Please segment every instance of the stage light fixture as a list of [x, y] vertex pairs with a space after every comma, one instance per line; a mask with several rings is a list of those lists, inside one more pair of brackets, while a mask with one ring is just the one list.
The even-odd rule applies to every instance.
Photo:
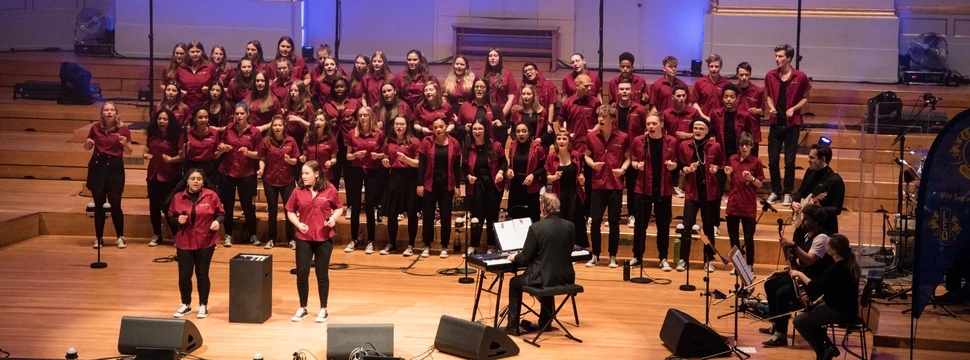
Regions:
[[831, 146], [832, 142], [830, 138], [826, 136], [822, 136], [818, 139], [820, 140], [816, 143], [819, 145]]

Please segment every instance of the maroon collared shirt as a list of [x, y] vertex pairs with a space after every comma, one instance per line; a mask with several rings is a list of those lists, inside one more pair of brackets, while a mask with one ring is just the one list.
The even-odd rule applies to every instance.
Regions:
[[[501, 78], [501, 84], [497, 84], [496, 74], [491, 74], [488, 79], [484, 79], [489, 83], [490, 94], [489, 97], [496, 105], [505, 107], [504, 106], [511, 95], [513, 97], [518, 94], [518, 88], [513, 75], [508, 69], [504, 69]], [[483, 78], [484, 74], [484, 70], [482, 70], [476, 75], [480, 78]]]
[[[631, 94], [630, 96], [632, 101], [639, 104], [643, 93], [647, 93], [648, 89], [648, 85], [645, 79], [639, 76], [634, 74], [631, 79]], [[618, 93], [618, 87], [621, 77], [618, 76], [610, 81], [608, 91], [610, 102], [613, 103], [618, 102], [620, 97]]]
[[524, 144], [513, 138], [510, 145], [507, 162], [511, 168], [514, 161], [514, 157], [518, 146], [530, 146], [526, 168], [526, 172], [534, 176], [533, 182], [527, 186], [526, 191], [529, 194], [537, 193], [546, 184], [545, 177], [545, 167], [544, 163], [547, 154], [545, 148], [538, 142], [529, 140]]
[[207, 92], [202, 92], [202, 88], [209, 85], [218, 75], [209, 62], [204, 62], [194, 71], [186, 65], [181, 66], [176, 72], [175, 79], [181, 86], [182, 91], [185, 91], [182, 101], [191, 109], [201, 105], [208, 96]]
[[589, 95], [578, 99], [575, 95], [569, 97], [563, 101], [558, 116], [560, 124], [565, 124], [569, 133], [573, 135], [577, 143], [574, 146], [578, 151], [583, 152], [585, 148], [579, 145], [585, 144], [585, 139], [589, 130], [593, 128], [597, 122], [597, 117], [596, 110], [601, 104], [597, 97]]
[[345, 139], [348, 149], [348, 154], [362, 150], [366, 150], [366, 154], [362, 157], [355, 158], [352, 162], [350, 166], [368, 169], [374, 169], [380, 167], [380, 160], [373, 159], [371, 155], [374, 153], [378, 153], [381, 148], [383, 139], [381, 131], [372, 132], [364, 135], [358, 134], [358, 131], [354, 130], [349, 133], [349, 137]]
[[[577, 171], [576, 179], [574, 186], [579, 196], [580, 201], [584, 204], [586, 199], [585, 186], [581, 185], [579, 179], [582, 174], [584, 161], [583, 160], [583, 155], [573, 149], [570, 153], [571, 163], [575, 164]], [[546, 174], [555, 174], [560, 166], [560, 162], [557, 150], [548, 154], [545, 163]], [[562, 198], [562, 194], [560, 180], [552, 182], [551, 192], [561, 198]]]
[[127, 140], [125, 141], [130, 143], [131, 139], [131, 133], [127, 126], [116, 127], [109, 131], [105, 132], [99, 122], [95, 122], [91, 127], [87, 138], [95, 141], [93, 155], [106, 155], [120, 157], [124, 155], [124, 145], [120, 141], [120, 136], [124, 136]]
[[663, 114], [665, 133], [675, 137], [676, 138], [681, 141], [688, 141], [686, 140], [682, 140], [676, 136], [676, 132], [693, 133], [692, 124], [694, 119], [699, 117], [697, 110], [692, 107], [686, 106], [683, 112], [678, 112], [672, 107], [663, 112]]
[[[466, 101], [461, 107], [457, 115], [456, 125], [461, 125], [470, 124], [474, 122], [479, 107], [477, 103], [473, 101]], [[485, 111], [485, 121], [490, 124], [493, 119], [493, 113], [489, 104], [486, 103], [482, 105]]]
[[[175, 117], [177, 122], [182, 126], [187, 126], [189, 121], [192, 116], [192, 111], [185, 103], [179, 102], [175, 107], [170, 109]], [[152, 116], [156, 115], [160, 108], [166, 108], [160, 100], [155, 106], [152, 111]]]
[[284, 115], [284, 120], [286, 123], [286, 134], [287, 134], [295, 139], [300, 139], [304, 138], [307, 132], [307, 128], [303, 124], [298, 121], [289, 121], [289, 116], [294, 115], [299, 117], [308, 122], [313, 126], [315, 119], [314, 117], [315, 111], [312, 104], [308, 102], [305, 105], [304, 111], [300, 112], [293, 110], [288, 110]]
[[[184, 213], [189, 218], [185, 224], [180, 225], [174, 236], [174, 241], [177, 248], [183, 250], [197, 250], [215, 246], [219, 239], [219, 231], [210, 229], [213, 221], [219, 216], [225, 214], [224, 208], [217, 194], [212, 189], [202, 188], [197, 201], [193, 202], [189, 196], [187, 190], [175, 194], [167, 212], [168, 217], [179, 216]], [[195, 213], [194, 222], [192, 218], [193, 207]]]
[[[736, 137], [743, 132], [747, 132], [752, 136], [754, 143], [761, 143], [762, 137], [760, 123], [746, 111], [740, 109], [736, 109], [733, 131]], [[717, 108], [707, 115], [711, 118], [712, 134], [724, 150], [725, 145], [723, 142], [725, 138], [725, 119], [724, 121], [725, 112], [725, 108]]]
[[224, 175], [235, 178], [242, 178], [255, 175], [257, 167], [257, 160], [249, 157], [237, 150], [244, 147], [251, 151], [260, 151], [262, 140], [261, 134], [255, 125], [250, 125], [241, 132], [237, 131], [237, 125], [231, 124], [223, 132], [223, 142], [232, 148], [224, 154], [218, 170]]
[[189, 128], [187, 133], [182, 136], [179, 143], [180, 150], [187, 145], [187, 150], [185, 156], [185, 161], [200, 162], [212, 160], [221, 140], [219, 134], [211, 127], [206, 129], [206, 132], [200, 137], [193, 128]]
[[[724, 154], [719, 144], [714, 141], [708, 140], [704, 144], [704, 167], [698, 166], [697, 171], [687, 174], [684, 183], [684, 193], [687, 200], [697, 201], [701, 200], [710, 201], [720, 200], [719, 189], [719, 182], [716, 175], [709, 171], [710, 165], [716, 165], [721, 169], [725, 161]], [[679, 163], [684, 166], [688, 166], [697, 160], [695, 148], [693, 139], [683, 140], [679, 145], [680, 149], [679, 154]], [[707, 199], [699, 199], [696, 176], [705, 176]]]
[[323, 110], [331, 121], [335, 121], [337, 128], [336, 128], [340, 135], [346, 137], [348, 133], [352, 131], [356, 126], [356, 118], [358, 110], [363, 106], [358, 100], [347, 97], [342, 103], [343, 109], [338, 111], [338, 103], [333, 99], [329, 102], [323, 105]]
[[620, 177], [615, 176], [611, 170], [621, 168], [626, 159], [626, 153], [629, 149], [630, 141], [627, 135], [621, 131], [614, 129], [608, 140], [604, 137], [600, 130], [594, 130], [587, 135], [586, 140], [586, 149], [589, 153], [589, 157], [595, 162], [603, 162], [604, 164], [599, 171], [594, 169], [592, 175], [592, 189], [615, 190], [620, 190], [624, 189], [624, 180]]
[[427, 82], [439, 83], [436, 77], [432, 75], [427, 80], [420, 75], [412, 77], [410, 83], [405, 83], [404, 77], [407, 71], [407, 69], [396, 75], [393, 80], [394, 85], [398, 90], [398, 95], [413, 109], [417, 108], [420, 101], [423, 97], [423, 93], [425, 84]]
[[692, 94], [694, 95], [694, 102], [698, 104], [705, 115], [709, 116], [712, 111], [723, 106], [722, 92], [725, 85], [732, 83], [726, 77], [722, 76], [715, 82], [711, 80], [710, 76], [706, 76], [699, 79], [695, 82]]
[[[786, 97], [785, 102], [788, 109], [792, 108], [811, 90], [812, 86], [806, 74], [792, 67], [786, 90]], [[776, 68], [769, 71], [766, 76], [764, 90], [766, 96], [771, 98], [771, 101], [777, 102], [782, 81], [780, 71]], [[786, 126], [797, 126], [801, 124], [801, 109], [793, 112], [793, 116], [786, 118]], [[769, 117], [769, 123], [773, 125], [777, 124], [777, 117]]]
[[[336, 78], [328, 81], [322, 67], [318, 66], [310, 73], [311, 77], [311, 86], [310, 88], [312, 92], [318, 99], [318, 103], [323, 104], [329, 102], [332, 89], [332, 81], [336, 81]], [[348, 97], [355, 98], [359, 98], [359, 95], [356, 97], [348, 93]]]
[[435, 164], [436, 159], [435, 152], [435, 144], [433, 136], [427, 136], [421, 142], [418, 148], [418, 155], [425, 155], [424, 174], [422, 174], [423, 182], [419, 185], [424, 186], [425, 191], [453, 191], [457, 186], [457, 182], [456, 177], [461, 174], [455, 174], [454, 168], [458, 167], [461, 154], [460, 144], [454, 137], [448, 136], [448, 163], [445, 167], [448, 174], [448, 184], [446, 189], [433, 189]]
[[[752, 108], [756, 108], [765, 111], [765, 100], [764, 91], [761, 87], [749, 82], [749, 86], [741, 89], [739, 85], [740, 92], [738, 95], [738, 108], [747, 111]], [[760, 120], [760, 115], [755, 117]]]
[[237, 79], [233, 78], [226, 87], [226, 93], [227, 97], [230, 101], [234, 105], [239, 102], [245, 101], [250, 98], [251, 89], [248, 87], [244, 87], [240, 90], [236, 91], [236, 80]]
[[330, 240], [337, 234], [332, 227], [325, 225], [335, 210], [343, 207], [339, 194], [333, 184], [329, 184], [326, 188], [314, 196], [310, 188], [299, 187], [294, 190], [285, 206], [287, 212], [298, 214], [300, 223], [306, 224], [309, 229], [305, 234], [299, 230], [295, 232], [296, 239], [321, 242]]
[[276, 98], [278, 102], [282, 104], [289, 96], [289, 90], [290, 88], [296, 80], [291, 78], [282, 83], [277, 79], [272, 81], [270, 85], [271, 92], [273, 93]]
[[250, 121], [252, 125], [261, 126], [270, 123], [274, 115], [281, 114], [281, 106], [279, 101], [274, 96], [273, 103], [267, 111], [262, 111], [261, 107], [262, 99], [257, 99], [250, 101]]
[[266, 184], [279, 187], [285, 186], [293, 183], [295, 179], [293, 170], [294, 166], [286, 162], [284, 155], [288, 155], [291, 159], [296, 159], [300, 156], [300, 152], [295, 140], [289, 136], [285, 136], [283, 141], [278, 145], [268, 137], [264, 138], [260, 150], [260, 156], [265, 162], [263, 177], [263, 182]]
[[[576, 88], [575, 77], [579, 75], [574, 72], [569, 72], [562, 80], [561, 84], [562, 92], [566, 97], [570, 97], [576, 94]], [[586, 74], [591, 79], [591, 89], [589, 94], [595, 96], [601, 93], [603, 83], [595, 72], [587, 71]]]
[[[384, 82], [391, 81], [391, 79], [387, 79], [382, 75], [379, 77], [375, 77], [370, 74], [364, 76], [363, 81], [363, 99], [366, 100], [367, 105], [372, 107], [377, 106], [382, 96], [381, 92], [381, 88]], [[396, 84], [392, 82], [393, 86], [400, 95], [400, 90]]]
[[[559, 100], [559, 92], [555, 84], [548, 80], [544, 79], [540, 72], [534, 82], [530, 82], [525, 79], [522, 80], [523, 85], [530, 84], [536, 88], [536, 98], [542, 106], [548, 110], [549, 105], [557, 103]], [[516, 105], [519, 101], [520, 92], [516, 92], [514, 102]]]
[[727, 215], [734, 215], [754, 219], [756, 215], [758, 203], [757, 188], [750, 182], [744, 179], [743, 172], [748, 170], [753, 177], [760, 181], [764, 180], [763, 164], [758, 157], [751, 154], [742, 160], [739, 153], [731, 156], [727, 165], [732, 167], [732, 172], [730, 179], [732, 186], [728, 196], [728, 200], [726, 211]]
[[153, 157], [149, 160], [146, 180], [155, 180], [164, 182], [180, 180], [182, 167], [180, 163], [170, 163], [164, 161], [163, 155], [174, 157], [178, 156], [179, 148], [177, 143], [168, 141], [168, 139], [162, 137], [152, 136], [147, 139], [146, 151]]
[[[494, 177], [502, 166], [500, 163], [505, 163], [503, 146], [496, 141], [492, 141], [492, 150], [495, 155], [495, 159], [487, 159], [490, 174], [492, 174], [492, 184], [499, 193], [503, 193], [508, 179], [504, 179], [500, 182], [496, 182]], [[463, 170], [464, 174], [474, 176], [475, 172], [475, 167], [478, 155], [477, 149], [480, 146], [473, 143], [469, 145], [468, 156], [464, 159]], [[471, 185], [466, 185], [466, 191], [467, 195], [473, 194], [475, 186]], [[546, 183], [536, 178], [533, 184], [538, 183]], [[477, 180], [482, 182], [482, 179]], [[515, 144], [517, 141], [513, 141]]]
[[307, 141], [303, 143], [303, 155], [305, 155], [307, 161], [316, 160], [323, 169], [324, 167], [325, 176], [328, 180], [332, 180], [333, 176], [331, 168], [325, 165], [326, 162], [334, 158], [334, 157], [337, 152], [338, 145], [335, 138], [330, 140], [318, 143], [311, 143]]
[[[685, 86], [687, 86], [685, 82], [678, 78], [677, 77], [675, 83], [670, 83], [665, 76], [662, 76], [652, 84], [650, 88], [650, 94], [649, 99], [652, 106], [656, 108], [659, 113], [663, 113], [665, 111], [674, 107], [672, 87], [678, 84]], [[687, 98], [691, 99], [689, 87], [687, 89]]]
[[[626, 129], [619, 127], [619, 117], [616, 118], [614, 122], [614, 128], [622, 131], [632, 138], [645, 134], [646, 124], [645, 125], [646, 119], [649, 114], [649, 110], [645, 107], [641, 105], [636, 101], [632, 101], [627, 114], [626, 125]], [[621, 106], [617, 103], [610, 104], [619, 111]]]
[[[631, 144], [631, 158], [636, 161], [644, 163], [643, 170], [639, 170], [634, 192], [640, 194], [654, 196], [672, 196], [674, 192], [674, 185], [666, 164], [667, 161], [678, 162], [678, 145], [679, 141], [672, 136], [668, 135], [664, 135], [659, 139], [650, 139], [648, 134], [644, 134], [636, 137]], [[662, 141], [662, 149], [661, 154], [653, 154], [647, 141]], [[653, 182], [654, 176], [660, 176], [660, 194], [653, 194]], [[653, 169], [652, 162], [655, 156], [661, 156], [661, 169]]]
[[448, 125], [454, 123], [455, 115], [451, 105], [447, 103], [442, 103], [442, 106], [435, 109], [430, 109], [426, 106], [419, 106], [415, 114], [415, 121], [419, 126], [426, 127], [430, 129], [434, 120], [442, 117]]
[[417, 158], [418, 138], [412, 138], [412, 143], [403, 143], [399, 144], [393, 139], [388, 141], [383, 151], [389, 162], [390, 168], [394, 169], [407, 168], [412, 168], [411, 166], [400, 158], [397, 153], [400, 153], [410, 158], [415, 159]]

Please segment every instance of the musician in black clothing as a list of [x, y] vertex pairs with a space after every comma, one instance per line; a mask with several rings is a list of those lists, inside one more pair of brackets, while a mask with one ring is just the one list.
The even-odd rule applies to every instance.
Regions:
[[[829, 164], [832, 159], [832, 150], [828, 146], [814, 144], [811, 148], [809, 155], [809, 168], [805, 173], [800, 187], [793, 195], [792, 210], [797, 213], [801, 208], [801, 201], [809, 196], [818, 197], [821, 193], [826, 195], [816, 203], [822, 207], [823, 212], [822, 226], [826, 234], [835, 234], [839, 232], [838, 217], [841, 213], [845, 194], [845, 185], [840, 175], [833, 171]], [[797, 239], [804, 236], [804, 232], [796, 229], [792, 237]]]
[[[519, 267], [527, 267], [523, 274], [512, 278], [509, 285], [508, 323], [506, 330], [509, 335], [518, 336], [520, 332], [519, 327], [519, 318], [521, 311], [522, 294], [524, 286], [550, 287], [573, 284], [575, 279], [571, 258], [576, 227], [569, 221], [559, 217], [560, 203], [557, 197], [549, 192], [540, 197], [540, 212], [541, 220], [531, 225], [528, 231], [523, 248], [520, 253], [510, 255], [507, 259]], [[539, 325], [551, 320], [552, 314], [548, 311], [554, 308], [554, 298], [539, 298], [542, 308], [539, 318]], [[539, 330], [537, 324], [525, 327], [526, 332]]]
[[[804, 217], [800, 226], [806, 235], [793, 241], [788, 239], [780, 239], [781, 246], [791, 250], [796, 267], [810, 279], [815, 279], [821, 276], [834, 261], [826, 252], [826, 247], [829, 239], [822, 227], [823, 211], [822, 207], [816, 204], [810, 204], [801, 209]], [[788, 313], [792, 310], [791, 304], [798, 299], [792, 281], [785, 270], [778, 270], [765, 283], [764, 287], [769, 307], [769, 315], [773, 317]], [[758, 329], [761, 333], [772, 334], [772, 338], [762, 343], [767, 347], [787, 346], [787, 333], [790, 316], [784, 316], [773, 320], [773, 327]]]
[[791, 277], [800, 279], [805, 285], [809, 298], [816, 299], [824, 295], [820, 303], [794, 318], [794, 327], [815, 351], [818, 359], [829, 360], [839, 356], [839, 351], [826, 335], [824, 325], [842, 322], [856, 318], [858, 310], [858, 286], [861, 270], [859, 265], [846, 237], [840, 234], [835, 234], [830, 237], [826, 248], [827, 254], [834, 259], [835, 264], [831, 266], [819, 277], [814, 280], [801, 271], [793, 270], [789, 273]]

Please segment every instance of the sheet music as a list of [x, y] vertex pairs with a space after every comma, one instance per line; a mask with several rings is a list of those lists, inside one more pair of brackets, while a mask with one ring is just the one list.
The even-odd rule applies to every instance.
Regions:
[[754, 282], [754, 278], [753, 271], [746, 263], [745, 255], [736, 247], [733, 247], [730, 254], [731, 260], [735, 267], [737, 273], [740, 277], [742, 281], [742, 286], [748, 286]]
[[522, 218], [501, 222], [496, 222], [494, 228], [499, 248], [503, 251], [512, 251], [521, 250], [524, 246], [525, 239], [529, 228], [532, 223], [530, 218]]

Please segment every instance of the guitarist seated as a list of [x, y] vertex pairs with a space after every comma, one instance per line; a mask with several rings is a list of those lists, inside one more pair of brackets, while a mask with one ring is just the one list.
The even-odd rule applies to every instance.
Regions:
[[[821, 222], [824, 216], [822, 207], [816, 204], [810, 204], [802, 208], [803, 219], [800, 226], [805, 235], [795, 241], [782, 238], [780, 242], [786, 253], [786, 258], [790, 259], [790, 268], [802, 272], [810, 279], [815, 279], [822, 275], [834, 261], [826, 252], [826, 248], [829, 238], [822, 229]], [[781, 270], [775, 272], [765, 283], [764, 287], [769, 307], [769, 315], [773, 317], [788, 313], [793, 310], [792, 303], [798, 301], [796, 290], [792, 280], [787, 274], [788, 270]], [[762, 343], [767, 347], [787, 346], [787, 333], [790, 316], [781, 316], [771, 321], [773, 325], [768, 328], [759, 329], [760, 333], [771, 334], [772, 338]]]
[[827, 253], [836, 261], [834, 265], [829, 267], [821, 276], [813, 280], [800, 271], [792, 270], [789, 275], [793, 278], [798, 278], [804, 283], [809, 296], [815, 298], [823, 296], [823, 301], [803, 313], [796, 316], [793, 321], [795, 328], [814, 350], [818, 359], [829, 360], [839, 356], [839, 350], [831, 342], [825, 331], [824, 325], [843, 322], [857, 317], [859, 303], [857, 298], [858, 286], [861, 270], [859, 265], [846, 237], [840, 234], [835, 234], [830, 237], [827, 246]]
[[[838, 217], [841, 213], [845, 194], [845, 185], [840, 175], [833, 171], [829, 164], [832, 159], [832, 149], [828, 146], [814, 144], [809, 153], [809, 168], [805, 173], [798, 191], [793, 194], [792, 211], [798, 213], [805, 204], [801, 202], [810, 197], [814, 199], [806, 203], [816, 203], [824, 209], [824, 217], [822, 221], [822, 226], [826, 234], [834, 234], [839, 232]], [[797, 227], [792, 238], [800, 239], [805, 234]]]

